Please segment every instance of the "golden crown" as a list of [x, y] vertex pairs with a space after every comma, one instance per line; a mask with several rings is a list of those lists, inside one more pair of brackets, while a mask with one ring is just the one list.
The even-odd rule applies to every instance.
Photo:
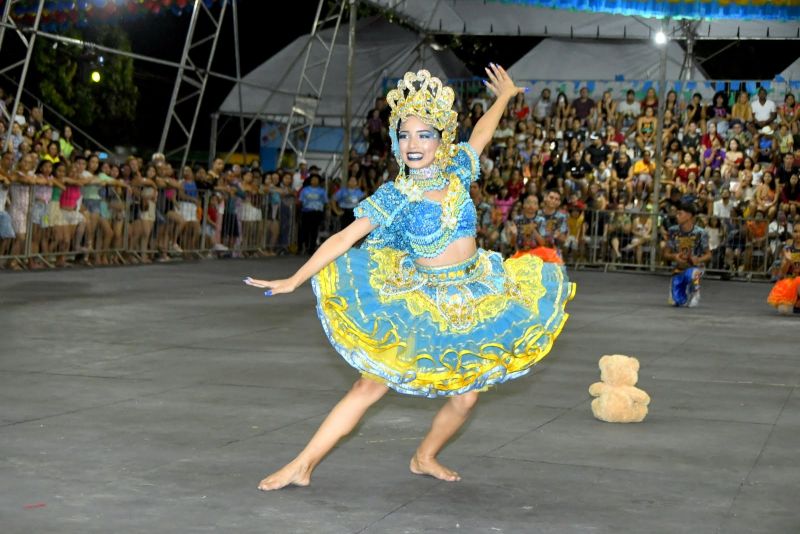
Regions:
[[455, 98], [455, 94], [452, 88], [443, 85], [439, 78], [431, 76], [430, 71], [420, 69], [417, 73], [407, 72], [398, 83], [397, 88], [387, 93], [387, 102], [391, 109], [390, 122], [390, 132], [396, 132], [400, 121], [404, 120], [409, 116], [416, 116], [425, 123], [441, 131], [442, 135], [441, 149], [448, 149], [455, 137], [457, 126], [457, 112], [452, 109]]

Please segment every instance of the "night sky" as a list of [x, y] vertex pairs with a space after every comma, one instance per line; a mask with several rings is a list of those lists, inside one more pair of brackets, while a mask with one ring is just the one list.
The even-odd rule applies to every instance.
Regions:
[[[299, 37], [311, 31], [318, 2], [314, 0], [293, 0], [291, 4], [294, 16], [290, 17], [265, 12], [266, 1], [240, 0], [238, 8], [241, 64], [242, 76], [247, 73]], [[135, 79], [140, 91], [139, 109], [135, 141], [143, 152], [147, 153], [158, 145], [164, 124], [176, 73], [176, 69], [141, 61], [135, 61]], [[125, 24], [134, 52], [178, 62], [185, 42], [190, 16], [187, 12], [179, 17], [167, 13], [145, 17]], [[210, 77], [203, 101], [192, 146], [193, 150], [207, 151], [210, 137], [210, 115], [217, 109], [233, 86], [232, 82]], [[232, 20], [230, 6], [218, 43], [212, 70], [235, 77], [235, 58]], [[221, 151], [228, 151], [236, 139], [237, 124], [229, 124], [224, 129], [218, 145]], [[247, 146], [250, 152], [257, 152], [258, 134], [256, 126]], [[201, 25], [195, 35], [208, 35], [208, 28]], [[199, 21], [208, 20], [204, 15]]]
[[[317, 0], [294, 0], [290, 3], [292, 16], [280, 15], [264, 8], [274, 4], [255, 0], [239, 0], [239, 21], [241, 65], [243, 75], [267, 59], [297, 38], [310, 32], [317, 6]], [[712, 78], [752, 79], [769, 78], [782, 70], [796, 58], [796, 41], [742, 41], [717, 56], [703, 66]], [[134, 139], [142, 152], [148, 153], [158, 145], [175, 77], [174, 69], [136, 60], [136, 82], [140, 90], [139, 112]], [[179, 61], [189, 22], [189, 13], [178, 17], [169, 12], [145, 17], [124, 24], [130, 35], [134, 52]], [[490, 60], [509, 66], [541, 40], [528, 37], [505, 37], [501, 38], [464, 38], [462, 48], [454, 50], [475, 73]], [[210, 115], [220, 104], [232, 87], [230, 82], [211, 78], [199, 117], [193, 150], [207, 151], [210, 131]], [[235, 71], [232, 23], [228, 12], [212, 70], [234, 76]], [[231, 148], [238, 124], [228, 124], [221, 135], [218, 147], [223, 152]], [[702, 41], [697, 45], [699, 57], [707, 56], [724, 46], [724, 42]], [[258, 133], [254, 132], [248, 140], [251, 153], [257, 151]], [[475, 53], [475, 42], [480, 42], [483, 53]]]

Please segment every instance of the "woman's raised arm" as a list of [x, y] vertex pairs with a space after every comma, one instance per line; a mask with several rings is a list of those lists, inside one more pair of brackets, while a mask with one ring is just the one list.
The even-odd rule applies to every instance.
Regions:
[[483, 82], [496, 97], [495, 101], [474, 126], [473, 130], [468, 142], [479, 155], [488, 143], [489, 144], [510, 100], [525, 89], [517, 87], [505, 70], [498, 65], [491, 63], [489, 67], [485, 69], [489, 80]]

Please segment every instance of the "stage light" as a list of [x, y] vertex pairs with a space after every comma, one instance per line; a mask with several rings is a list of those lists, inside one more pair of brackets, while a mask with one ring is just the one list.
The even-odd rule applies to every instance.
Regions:
[[654, 36], [654, 40], [657, 45], [662, 45], [666, 44], [667, 40], [667, 37], [663, 30], [659, 30]]
[[101, 82], [101, 74], [98, 70], [94, 70], [93, 72], [92, 70], [90, 77], [92, 82], [97, 83]]

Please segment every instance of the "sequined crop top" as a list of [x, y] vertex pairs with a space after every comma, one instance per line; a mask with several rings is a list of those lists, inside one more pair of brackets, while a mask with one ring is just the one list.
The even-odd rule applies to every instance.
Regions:
[[368, 217], [371, 223], [377, 226], [369, 235], [363, 245], [368, 248], [381, 248], [388, 247], [407, 252], [413, 258], [419, 257], [432, 258], [442, 253], [449, 244], [462, 237], [476, 237], [477, 214], [469, 193], [469, 184], [479, 178], [478, 155], [470, 145], [464, 142], [453, 146], [450, 164], [444, 169], [444, 175], [449, 178], [448, 193], [442, 202], [427, 199], [418, 191], [413, 191], [394, 182], [385, 183], [372, 195], [360, 203], [354, 210], [355, 218]]

